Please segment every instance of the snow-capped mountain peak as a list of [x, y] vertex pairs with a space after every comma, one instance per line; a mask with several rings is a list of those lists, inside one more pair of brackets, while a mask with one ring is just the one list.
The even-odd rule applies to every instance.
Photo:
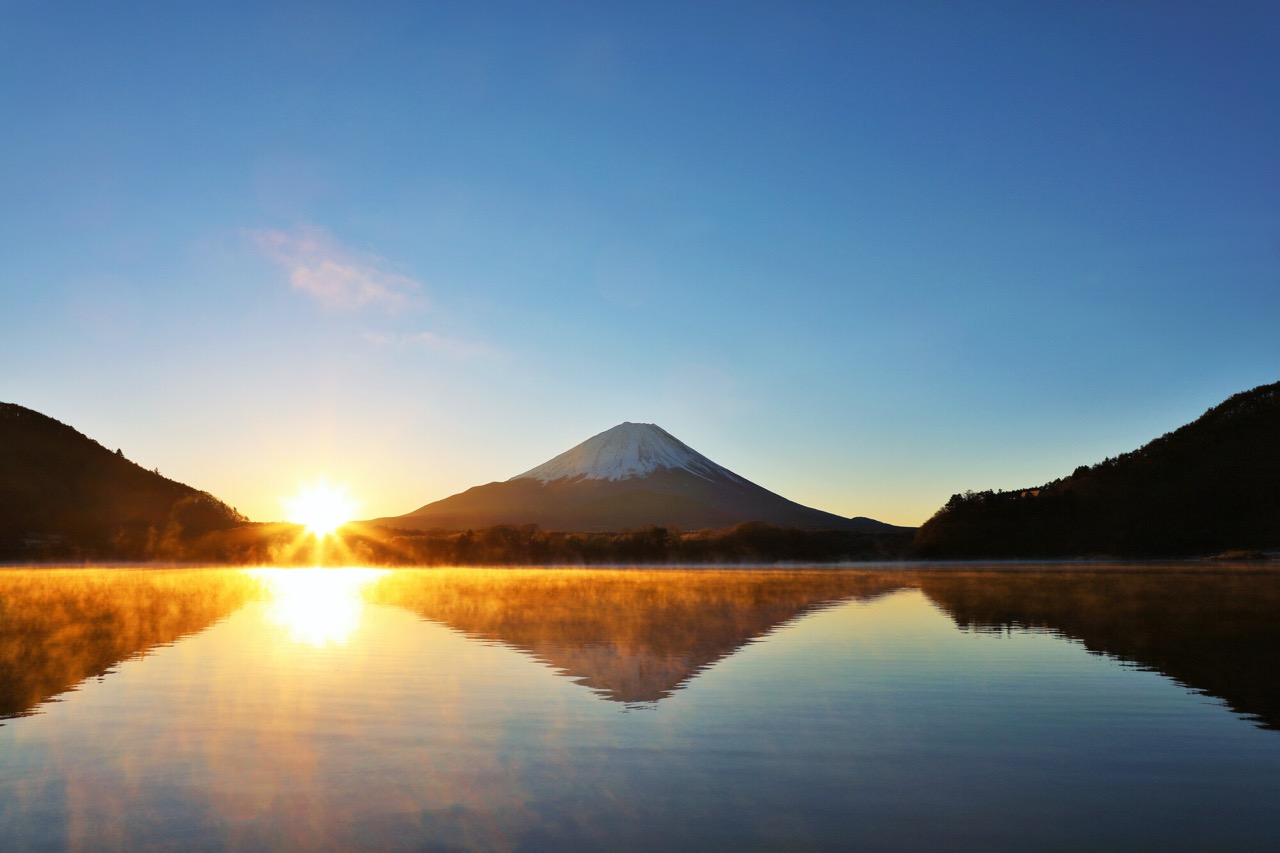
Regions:
[[660, 469], [681, 469], [707, 480], [727, 479], [741, 482], [741, 478], [692, 449], [656, 425], [625, 422], [597, 435], [544, 463], [510, 480], [533, 478], [545, 483], [565, 479], [620, 480], [646, 476]]
[[535, 525], [546, 530], [576, 532], [637, 530], [650, 525], [681, 530], [723, 529], [750, 522], [812, 530], [861, 530], [878, 522], [853, 520], [799, 504], [749, 481], [708, 459], [654, 424], [622, 423], [509, 480], [484, 484], [420, 507], [414, 512], [375, 522], [412, 529], [472, 529], [485, 527]]

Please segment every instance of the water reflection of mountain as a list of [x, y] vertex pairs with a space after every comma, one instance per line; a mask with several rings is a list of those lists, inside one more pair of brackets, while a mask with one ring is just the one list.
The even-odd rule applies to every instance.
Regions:
[[695, 675], [750, 642], [805, 613], [850, 598], [866, 599], [904, 586], [892, 575], [814, 571], [785, 572], [695, 571], [438, 571], [396, 571], [366, 593], [371, 600], [397, 605], [472, 637], [496, 641], [534, 656], [610, 700], [627, 703], [655, 702], [671, 695]]
[[204, 629], [235, 611], [255, 593], [257, 585], [240, 571], [83, 570], [17, 569], [0, 571], [0, 719], [29, 714], [39, 704], [74, 687], [85, 679], [105, 674], [122, 661]]
[[1247, 571], [1171, 571], [1145, 572], [920, 574], [919, 586], [962, 627], [980, 630], [1003, 630], [1011, 628], [1045, 628], [1082, 642], [1092, 653], [1105, 654], [1167, 675], [1185, 686], [1224, 699], [1232, 709], [1255, 720], [1263, 728], [1280, 730], [1280, 575]]

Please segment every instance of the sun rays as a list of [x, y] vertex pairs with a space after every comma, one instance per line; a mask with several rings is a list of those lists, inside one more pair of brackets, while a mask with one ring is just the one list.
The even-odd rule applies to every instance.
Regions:
[[304, 525], [309, 533], [319, 538], [326, 537], [351, 520], [358, 506], [349, 496], [345, 485], [332, 485], [322, 478], [314, 483], [301, 485], [295, 495], [281, 499], [286, 509], [286, 520], [292, 523]]

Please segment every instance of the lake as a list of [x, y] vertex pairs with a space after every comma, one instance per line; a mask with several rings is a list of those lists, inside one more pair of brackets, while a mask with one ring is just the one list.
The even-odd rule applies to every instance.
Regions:
[[1264, 850], [1280, 836], [1280, 572], [1259, 566], [1046, 565], [726, 570], [0, 569], [0, 846], [7, 850], [820, 850]]

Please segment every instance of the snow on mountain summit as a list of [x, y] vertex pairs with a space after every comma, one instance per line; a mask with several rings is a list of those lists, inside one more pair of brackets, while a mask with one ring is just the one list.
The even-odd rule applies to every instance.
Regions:
[[533, 478], [545, 483], [565, 479], [620, 480], [646, 476], [660, 469], [681, 469], [707, 480], [727, 479], [739, 482], [741, 478], [692, 449], [656, 425], [625, 422], [597, 435], [544, 463], [510, 480]]
[[395, 528], [464, 530], [488, 527], [534, 525], [548, 531], [581, 532], [616, 532], [652, 526], [683, 530], [725, 529], [748, 522], [808, 530], [876, 530], [883, 525], [866, 519], [854, 520], [799, 504], [745, 479], [703, 456], [654, 424], [622, 423], [509, 480], [484, 484], [428, 504], [409, 514], [375, 521]]

